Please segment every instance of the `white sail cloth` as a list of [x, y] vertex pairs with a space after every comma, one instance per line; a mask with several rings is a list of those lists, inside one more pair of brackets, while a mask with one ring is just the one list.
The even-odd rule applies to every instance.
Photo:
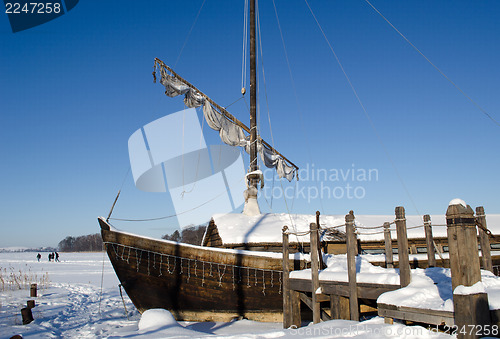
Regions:
[[[219, 112], [215, 110], [209, 101], [197, 91], [191, 88], [174, 76], [168, 74], [166, 70], [161, 68], [161, 78], [160, 82], [165, 88], [165, 94], [170, 97], [174, 97], [183, 94], [185, 95], [184, 102], [187, 107], [191, 108], [203, 106], [203, 110], [204, 116], [210, 128], [219, 131], [220, 138], [226, 145], [244, 147], [247, 153], [249, 153], [250, 145], [249, 137], [246, 137], [242, 128]], [[266, 167], [271, 168], [275, 168], [280, 178], [285, 178], [290, 182], [294, 177], [296, 171], [294, 167], [287, 164], [281, 156], [263, 146], [259, 140], [257, 147], [258, 152]]]
[[282, 157], [276, 154], [270, 150], [264, 147], [259, 144], [259, 149], [258, 150], [261, 156], [261, 158], [267, 168], [276, 168], [277, 173], [280, 178], [285, 178], [289, 181], [292, 181], [295, 175], [295, 168], [287, 164]]
[[161, 70], [161, 78], [160, 82], [165, 88], [165, 94], [170, 97], [174, 97], [179, 95], [184, 94], [189, 91], [190, 88], [185, 84], [181, 81], [173, 76], [169, 75], [166, 70], [162, 69]]
[[208, 125], [213, 129], [219, 132], [220, 137], [223, 142], [231, 146], [238, 146], [245, 147], [248, 143], [242, 128], [231, 121], [227, 119], [221, 114], [214, 110], [211, 104], [206, 100], [204, 104], [203, 109], [204, 115]]

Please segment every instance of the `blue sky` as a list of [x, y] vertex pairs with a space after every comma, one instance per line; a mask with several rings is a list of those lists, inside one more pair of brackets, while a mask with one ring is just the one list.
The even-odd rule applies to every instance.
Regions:
[[[144, 3], [111, 1], [81, 1], [71, 12], [45, 24], [13, 35], [6, 14], [0, 15], [0, 81], [1, 91], [0, 176], [2, 180], [0, 200], [1, 246], [55, 246], [62, 238], [99, 232], [96, 216], [107, 215], [118, 189], [123, 188], [113, 216], [129, 218], [148, 218], [172, 214], [173, 210], [169, 194], [138, 192], [129, 171], [127, 140], [135, 130], [156, 119], [184, 108], [182, 100], [164, 97], [161, 85], [152, 83], [153, 58], [157, 56], [224, 107], [240, 98], [241, 74], [243, 1], [206, 1], [187, 42], [186, 38], [203, 1], [149, 1]], [[395, 206], [405, 206], [408, 214], [443, 214], [449, 201], [459, 196], [473, 207], [483, 205], [487, 213], [500, 213], [500, 180], [498, 176], [500, 129], [404, 41], [365, 1], [308, 1], [374, 124], [372, 128], [304, 2], [275, 0], [294, 81], [292, 85], [272, 2], [262, 0], [260, 11], [266, 89], [276, 148], [301, 167], [329, 172], [328, 180], [306, 180], [282, 185], [305, 193], [292, 200], [273, 199], [273, 211], [303, 213], [345, 214], [352, 209], [358, 214], [393, 214]], [[399, 30], [468, 95], [496, 119], [500, 121], [500, 65], [500, 3], [496, 1], [371, 1]], [[116, 226], [134, 232], [156, 237], [176, 229], [175, 218], [153, 223], [123, 223]], [[358, 171], [377, 170], [371, 180], [334, 179], [330, 174], [354, 169]], [[261, 134], [271, 143], [264, 88], [261, 80]], [[228, 110], [243, 121], [248, 123], [247, 111], [242, 99]], [[321, 184], [335, 190], [337, 197], [312, 197]], [[358, 189], [358, 197], [347, 198], [346, 184]], [[206, 133], [207, 143], [218, 143], [216, 133]], [[261, 200], [262, 210], [269, 211], [268, 202]]]

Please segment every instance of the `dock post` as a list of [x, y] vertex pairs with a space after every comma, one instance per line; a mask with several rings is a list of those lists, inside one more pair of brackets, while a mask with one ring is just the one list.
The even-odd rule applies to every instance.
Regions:
[[312, 293], [313, 315], [313, 323], [316, 324], [320, 322], [321, 318], [321, 313], [320, 304], [318, 300], [319, 288], [319, 266], [318, 243], [318, 227], [316, 223], [310, 223], [310, 247], [311, 265], [312, 287]]
[[30, 287], [30, 297], [37, 297], [37, 285], [36, 283], [32, 283]]
[[467, 287], [472, 286], [481, 281], [480, 266], [478, 252], [476, 222], [472, 208], [461, 201], [452, 200], [446, 212], [447, 229], [453, 297], [455, 324], [457, 327], [458, 338], [478, 338], [477, 331], [467, 331], [471, 326], [475, 328], [480, 328], [484, 329], [486, 325], [490, 325], [490, 314], [487, 294], [483, 292], [475, 293], [455, 293], [458, 286]]
[[26, 308], [22, 308], [21, 311], [23, 325], [26, 325], [30, 323], [34, 320], [32, 313], [31, 308], [25, 307]]
[[392, 268], [394, 267], [393, 263], [393, 259], [392, 242], [390, 230], [390, 224], [389, 222], [385, 222], [383, 226], [384, 226], [384, 231], [385, 251], [385, 264], [386, 268]]
[[435, 249], [434, 244], [432, 230], [430, 214], [429, 216], [428, 214], [423, 216], [425, 233], [426, 241], [427, 252], [428, 262], [428, 267], [435, 267], [436, 265]]
[[349, 298], [350, 320], [359, 321], [358, 300], [357, 288], [356, 275], [356, 260], [357, 244], [356, 235], [354, 231], [354, 215], [352, 210], [345, 217], [346, 226], [347, 244], [347, 261], [348, 271], [349, 293]]
[[321, 251], [321, 238], [320, 240], [319, 232], [321, 228], [320, 223], [320, 212], [318, 211], [316, 211], [316, 221], [318, 232], [318, 239], [317, 244], [318, 250], [319, 266], [321, 270], [325, 269], [327, 267], [323, 260], [323, 257]]
[[479, 238], [481, 247], [481, 251], [482, 257], [481, 255], [482, 266], [484, 270], [487, 270], [493, 273], [492, 261], [491, 256], [491, 250], [490, 243], [487, 231], [487, 226], [486, 219], [483, 206], [478, 206], [480, 207], [476, 207], [476, 221], [478, 225]]
[[407, 231], [405, 214], [405, 210], [403, 206], [398, 206], [395, 210], [396, 221], [395, 219], [397, 233], [398, 253], [398, 258], [400, 274], [400, 283], [401, 287], [405, 287], [409, 284], [411, 280], [411, 276], [409, 260], [408, 247]]
[[284, 226], [282, 230], [282, 242], [283, 262], [282, 261], [283, 268], [283, 277], [282, 281], [283, 287], [283, 328], [289, 328], [291, 325], [291, 312], [290, 297], [289, 266], [289, 236], [287, 232], [288, 228], [287, 226]]
[[330, 294], [330, 308], [332, 319], [337, 319], [350, 320], [349, 302], [349, 298], [342, 296], [332, 294], [331, 296]]
[[300, 296], [300, 292], [295, 290], [291, 290], [289, 291], [290, 295], [291, 319], [291, 326], [295, 326], [297, 328], [301, 326], [301, 311], [300, 307], [301, 303]]

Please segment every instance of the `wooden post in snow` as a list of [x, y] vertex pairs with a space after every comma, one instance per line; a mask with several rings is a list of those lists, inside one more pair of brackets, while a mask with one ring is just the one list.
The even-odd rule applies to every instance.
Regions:
[[386, 268], [394, 268], [393, 261], [392, 240], [390, 230], [390, 224], [389, 222], [385, 222], [383, 226], [384, 226], [384, 231], [385, 251], [385, 264]]
[[348, 272], [349, 296], [350, 320], [359, 321], [358, 300], [357, 290], [356, 273], [356, 258], [357, 246], [356, 235], [354, 231], [354, 215], [352, 210], [345, 217], [346, 226], [347, 244], [347, 260]]
[[426, 241], [428, 264], [429, 267], [435, 267], [436, 265], [435, 250], [432, 232], [431, 221], [430, 215], [424, 215], [423, 219], [424, 221], [424, 225]]
[[482, 256], [481, 257], [482, 265], [483, 269], [493, 272], [492, 262], [491, 255], [491, 250], [489, 238], [487, 231], [487, 226], [486, 219], [483, 206], [478, 206], [480, 207], [476, 207], [476, 221], [478, 225], [479, 238], [481, 247], [481, 252]]
[[410, 283], [411, 277], [408, 250], [408, 244], [406, 222], [405, 214], [405, 210], [403, 206], [398, 206], [395, 210], [396, 221], [395, 219], [397, 233], [398, 253], [398, 258], [400, 274], [400, 283], [401, 287], [405, 287]]
[[[321, 249], [321, 240], [319, 234], [318, 235], [318, 239], [317, 244], [318, 250], [319, 266], [321, 270], [325, 269], [326, 268], [326, 264], [324, 263], [322, 254]], [[321, 228], [320, 223], [320, 212], [318, 211], [316, 211], [316, 222], [318, 231], [318, 233]]]
[[319, 290], [319, 266], [318, 243], [318, 227], [316, 223], [310, 223], [310, 247], [311, 265], [312, 287], [312, 293], [313, 315], [313, 323], [315, 324], [320, 322], [321, 318], [321, 313], [320, 304], [318, 300], [318, 294], [322, 294]]
[[[448, 241], [449, 250], [454, 309], [455, 324], [457, 327], [458, 338], [478, 338], [477, 331], [467, 331], [471, 326], [475, 328], [480, 328], [484, 329], [485, 325], [489, 325], [491, 321], [487, 294], [483, 292], [473, 292], [463, 291], [463, 288], [472, 286], [481, 281], [479, 257], [478, 252], [476, 222], [472, 208], [461, 201], [457, 199], [451, 201], [446, 212]], [[466, 329], [465, 331], [461, 332], [462, 329]]]
[[283, 277], [282, 281], [283, 287], [283, 328], [289, 328], [291, 325], [291, 321], [292, 317], [291, 314], [290, 293], [289, 270], [289, 236], [287, 232], [288, 228], [287, 226], [284, 226], [282, 230], [282, 236], [283, 268]]
[[21, 311], [23, 325], [26, 325], [30, 323], [34, 320], [32, 313], [31, 308], [25, 307], [27, 308], [22, 308]]
[[301, 311], [300, 307], [301, 303], [300, 296], [300, 292], [295, 290], [289, 290], [290, 296], [291, 318], [291, 326], [295, 326], [297, 328], [301, 326]]
[[38, 284], [34, 283], [32, 285], [31, 283], [30, 290], [30, 297], [37, 297], [37, 285]]

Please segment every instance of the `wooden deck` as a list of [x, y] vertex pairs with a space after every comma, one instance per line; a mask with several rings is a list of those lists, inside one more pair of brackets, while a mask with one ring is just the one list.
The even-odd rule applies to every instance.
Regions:
[[443, 325], [452, 326], [455, 324], [454, 319], [454, 312], [448, 311], [442, 311], [409, 307], [392, 305], [377, 303], [378, 315], [385, 318], [387, 323], [392, 323], [392, 319], [422, 323], [436, 325]]
[[[300, 279], [296, 278], [289, 278], [289, 288], [290, 303], [292, 310], [291, 314], [294, 317], [293, 324], [300, 324], [301, 318], [300, 302], [304, 303], [308, 308], [314, 312], [314, 303], [319, 303], [320, 319], [324, 321], [334, 319], [343, 319], [348, 320], [351, 318], [350, 301], [351, 292], [348, 282], [334, 281], [319, 281], [319, 288], [321, 293], [313, 293], [313, 284], [311, 280]], [[400, 285], [392, 285], [369, 283], [356, 283], [357, 295], [360, 300], [368, 301], [372, 301], [370, 304], [374, 305], [378, 297], [383, 293], [399, 289]], [[313, 303], [313, 295], [316, 297]]]
[[[358, 298], [362, 299], [375, 300], [383, 293], [396, 290], [401, 287], [398, 285], [394, 285], [358, 282], [357, 285]], [[350, 295], [348, 282], [332, 281], [321, 281], [320, 279], [319, 284], [323, 295], [334, 295], [349, 298]], [[312, 281], [303, 279], [290, 278], [290, 289], [296, 291], [313, 293]]]
[[[455, 325], [455, 316], [454, 312], [441, 310], [435, 310], [400, 306], [378, 303], [377, 306], [379, 316], [384, 317], [386, 323], [392, 323], [394, 319], [434, 325], [440, 326], [443, 325], [450, 327]], [[493, 325], [500, 326], [500, 310], [490, 310], [491, 324]]]

